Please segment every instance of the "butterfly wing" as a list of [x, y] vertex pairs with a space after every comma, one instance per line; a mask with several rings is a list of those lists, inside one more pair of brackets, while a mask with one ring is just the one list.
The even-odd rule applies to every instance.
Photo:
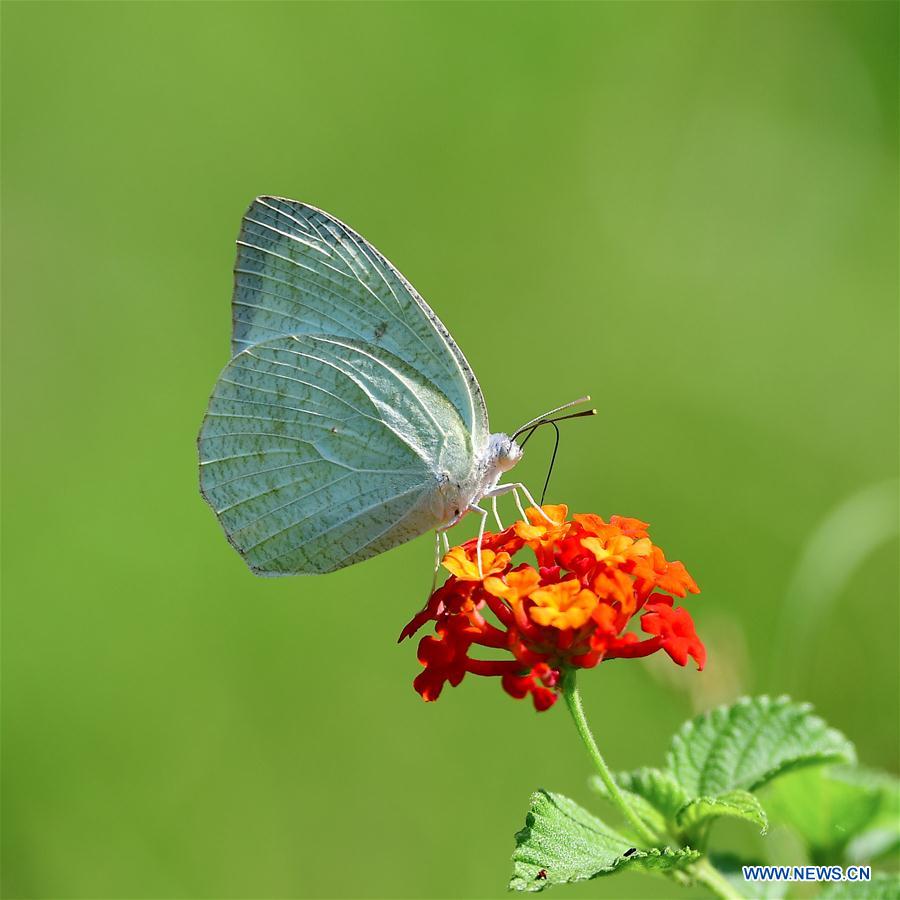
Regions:
[[244, 218], [238, 243], [233, 304], [233, 358], [218, 380], [198, 440], [201, 465], [201, 491], [218, 516], [229, 540], [258, 574], [326, 573], [376, 554], [445, 522], [456, 512], [454, 487], [470, 478], [476, 453], [486, 445], [489, 429], [482, 395], [470, 367], [442, 324], [403, 276], [368, 242], [332, 216], [294, 201], [262, 196], [253, 202]]
[[305, 203], [265, 195], [254, 200], [244, 216], [238, 242], [233, 301], [233, 353], [278, 335], [323, 334], [370, 343], [397, 357], [417, 373], [418, 380], [433, 385], [457, 411], [477, 448], [486, 445], [489, 433], [487, 413], [480, 387], [465, 357], [439, 319], [403, 275], [382, 254], [343, 222]]
[[250, 346], [233, 358], [218, 379], [199, 437], [202, 493], [216, 512], [230, 542], [257, 574], [325, 573], [375, 555], [444, 522], [453, 501], [451, 484], [471, 466], [471, 439], [453, 405], [401, 360], [370, 344], [328, 337], [284, 336]]

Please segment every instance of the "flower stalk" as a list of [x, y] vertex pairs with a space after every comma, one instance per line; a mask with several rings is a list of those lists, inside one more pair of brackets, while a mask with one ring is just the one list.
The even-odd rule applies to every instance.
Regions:
[[[648, 848], [656, 847], [661, 838], [654, 833], [631, 807], [619, 788], [597, 745], [586, 719], [576, 681], [577, 673], [575, 669], [568, 669], [562, 675], [562, 694], [578, 732], [609, 794], [611, 800]], [[725, 900], [741, 900], [741, 896], [715, 867], [705, 858], [696, 862], [689, 870], [694, 879], [704, 885], [716, 896]]]
[[693, 865], [690, 871], [694, 876], [696, 880], [705, 886], [716, 896], [724, 900], [743, 900], [742, 896], [727, 880], [707, 859], [703, 858]]
[[562, 693], [577, 730], [607, 790], [612, 801], [648, 848], [655, 846], [658, 838], [632, 809], [618, 787], [597, 745], [586, 719], [576, 680], [576, 671], [570, 668], [563, 676]]

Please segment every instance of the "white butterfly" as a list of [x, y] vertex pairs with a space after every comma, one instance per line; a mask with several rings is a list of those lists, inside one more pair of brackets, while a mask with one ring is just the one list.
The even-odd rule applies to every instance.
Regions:
[[198, 438], [201, 492], [217, 515], [229, 540], [254, 572], [261, 575], [326, 573], [371, 557], [432, 529], [438, 537], [470, 511], [481, 516], [477, 564], [487, 513], [479, 502], [499, 496], [511, 491], [523, 516], [520, 491], [532, 506], [538, 506], [522, 483], [498, 483], [523, 455], [514, 437], [582, 399], [534, 419], [511, 435], [489, 432], [487, 412], [477, 379], [449, 332], [402, 274], [360, 235], [327, 213], [297, 201], [265, 196], [254, 199], [243, 219], [238, 242], [233, 301], [233, 356], [216, 383]]

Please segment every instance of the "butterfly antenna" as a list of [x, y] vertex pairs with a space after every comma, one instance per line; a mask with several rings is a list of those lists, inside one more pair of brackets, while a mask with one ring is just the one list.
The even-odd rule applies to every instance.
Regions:
[[[597, 414], [597, 409], [592, 409], [553, 418], [544, 418], [519, 430], [516, 434], [520, 434], [523, 430], [527, 430], [525, 437], [519, 442], [519, 446], [523, 449], [537, 429], [548, 424], [553, 426], [555, 433], [555, 442], [547, 474], [541, 494], [540, 506], [543, 506], [559, 447], [560, 439], [560, 431], [556, 423], [570, 419], [592, 416]], [[575, 404], [569, 404], [564, 409]]]
[[545, 481], [543, 487], [540, 500], [540, 506], [543, 507], [546, 493], [548, 488], [559, 446], [560, 440], [560, 431], [555, 420], [549, 420], [555, 431], [555, 442]]
[[538, 423], [531, 427], [526, 436], [519, 443], [520, 448], [524, 449], [524, 448], [528, 441], [540, 425], [545, 423]]
[[594, 408], [586, 410], [560, 417], [549, 419], [542, 419], [529, 426], [516, 432], [514, 436], [519, 434], [526, 430], [528, 432], [522, 440], [518, 442], [520, 447], [523, 449], [530, 438], [538, 428], [544, 425], [557, 423], [566, 420], [597, 415], [597, 410]]
[[591, 409], [582, 411], [564, 416], [544, 420], [537, 424], [541, 425], [546, 424], [551, 424], [567, 420], [597, 415], [597, 411], [596, 407]]
[[[550, 421], [548, 417], [552, 416], [557, 413], [573, 407], [590, 401], [590, 394], [550, 410], [539, 416], [529, 421], [515, 431], [512, 436], [514, 438], [521, 433], [538, 424]], [[582, 413], [578, 415], [589, 415], [594, 413]]]

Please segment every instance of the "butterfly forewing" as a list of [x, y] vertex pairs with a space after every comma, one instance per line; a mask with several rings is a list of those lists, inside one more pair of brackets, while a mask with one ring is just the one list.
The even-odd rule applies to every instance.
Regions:
[[410, 284], [384, 256], [351, 228], [323, 211], [296, 201], [273, 197], [259, 197], [251, 205], [244, 217], [238, 243], [233, 304], [233, 353], [277, 335], [317, 334], [348, 338], [372, 344], [400, 358], [417, 373], [417, 381], [432, 384], [454, 406], [477, 447], [483, 445], [489, 432], [484, 402], [478, 384], [464, 356], [437, 317]]

